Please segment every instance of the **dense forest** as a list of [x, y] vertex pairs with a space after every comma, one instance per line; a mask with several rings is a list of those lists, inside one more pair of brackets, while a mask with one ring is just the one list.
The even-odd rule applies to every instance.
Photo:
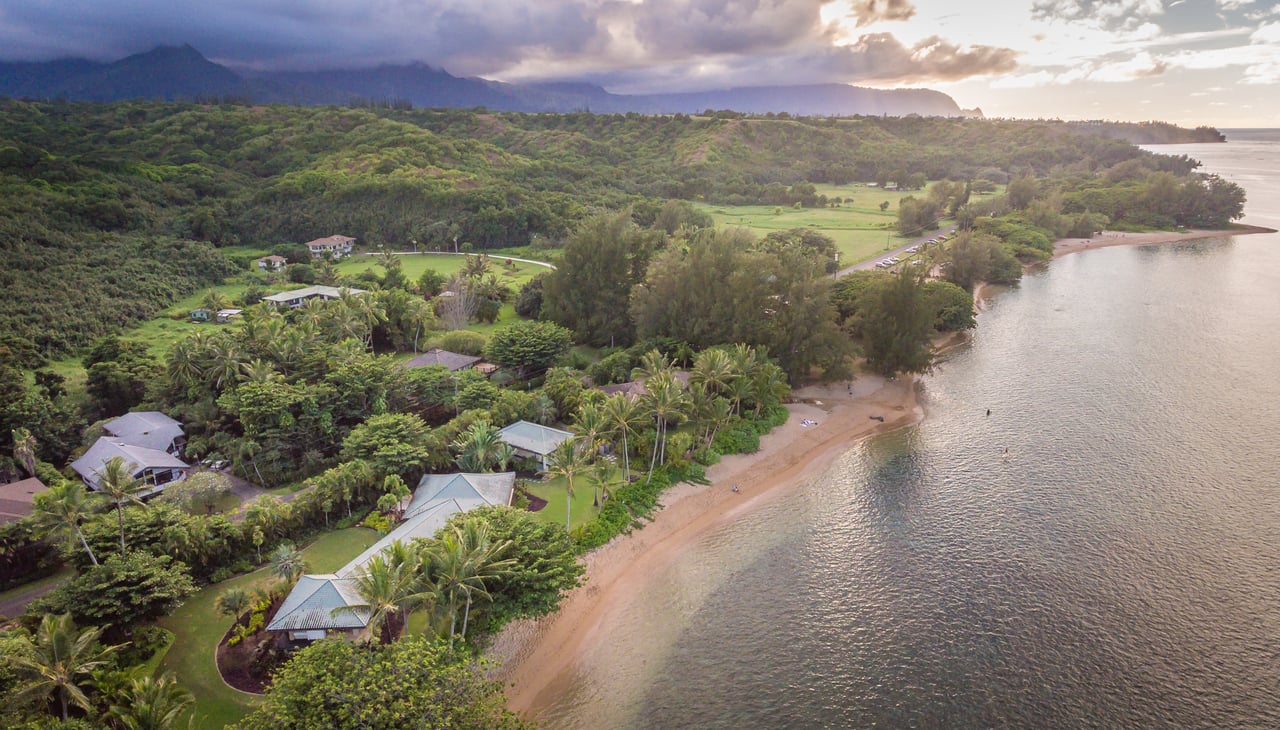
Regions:
[[661, 200], [672, 198], [727, 203], [823, 203], [806, 190], [809, 183], [902, 179], [986, 179], [1002, 184], [1019, 175], [1038, 177], [1067, 172], [1083, 176], [1135, 159], [1152, 170], [1184, 175], [1197, 164], [1189, 158], [1154, 156], [1119, 140], [1076, 134], [1060, 123], [928, 118], [813, 119], [732, 114], [689, 116], [488, 113], [481, 111], [210, 106], [158, 103], [79, 104], [0, 102], [0, 247], [6, 262], [0, 281], [9, 295], [0, 306], [0, 329], [20, 339], [13, 345], [28, 367], [40, 356], [63, 356], [227, 275], [233, 267], [216, 249], [237, 244], [266, 248], [336, 233], [357, 237], [363, 248], [452, 247], [462, 243], [481, 249], [560, 240], [590, 211], [635, 206], [639, 218], [656, 214]]

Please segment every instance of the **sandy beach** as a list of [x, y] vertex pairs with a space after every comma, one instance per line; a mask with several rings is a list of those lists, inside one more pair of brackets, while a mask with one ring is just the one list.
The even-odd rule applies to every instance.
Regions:
[[1116, 246], [1135, 246], [1165, 244], [1206, 238], [1276, 232], [1272, 229], [1255, 226], [1242, 225], [1236, 228], [1220, 231], [1195, 229], [1178, 232], [1162, 231], [1139, 233], [1104, 231], [1097, 237], [1059, 239], [1055, 244], [1053, 254], [1055, 258], [1091, 249]]
[[[817, 474], [859, 438], [919, 421], [923, 414], [916, 400], [916, 382], [908, 377], [890, 381], [866, 374], [855, 379], [851, 394], [845, 382], [807, 387], [794, 392], [788, 421], [763, 438], [759, 452], [729, 456], [708, 470], [709, 486], [679, 484], [663, 494], [663, 505], [653, 522], [586, 555], [587, 582], [570, 594], [557, 613], [537, 621], [519, 621], [508, 626], [496, 637], [487, 654], [503, 664], [497, 676], [510, 684], [509, 707], [535, 715], [572, 680], [574, 668], [593, 644], [599, 625], [615, 610], [637, 595], [652, 577], [682, 553], [693, 540], [771, 499], [781, 498]], [[816, 425], [803, 426], [805, 419], [816, 421]]]

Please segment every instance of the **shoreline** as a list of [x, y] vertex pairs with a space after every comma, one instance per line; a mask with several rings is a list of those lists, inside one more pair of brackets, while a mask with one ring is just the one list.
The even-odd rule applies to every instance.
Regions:
[[[572, 684], [577, 668], [592, 649], [602, 625], [616, 611], [640, 594], [647, 582], [672, 563], [693, 541], [771, 500], [785, 496], [819, 473], [855, 444], [871, 436], [922, 421], [923, 417], [914, 377], [891, 381], [865, 374], [856, 379], [852, 394], [837, 384], [807, 386], [794, 392], [787, 422], [762, 438], [758, 452], [729, 456], [707, 470], [708, 486], [678, 483], [661, 496], [662, 505], [650, 523], [585, 555], [585, 583], [567, 595], [557, 612], [538, 620], [515, 621], [497, 635], [484, 654], [502, 663], [493, 676], [509, 685], [507, 707], [535, 718]], [[1135, 233], [1106, 231], [1092, 239], [1058, 239], [1051, 260], [1094, 248], [1155, 245], [1228, 236], [1276, 232], [1269, 228], [1242, 225], [1234, 229]], [[985, 282], [974, 289], [975, 308], [980, 314], [990, 293]], [[945, 350], [968, 341], [967, 332], [938, 344]], [[817, 426], [802, 427], [804, 418], [818, 421]], [[733, 484], [740, 485], [741, 493], [730, 491]], [[883, 414], [883, 423], [869, 418]]]
[[[535, 717], [574, 680], [575, 670], [594, 645], [595, 636], [608, 617], [641, 593], [648, 581], [679, 557], [694, 540], [773, 499], [783, 497], [819, 474], [852, 445], [870, 436], [919, 422], [923, 418], [914, 377], [889, 380], [865, 374], [855, 379], [851, 394], [842, 383], [812, 385], [795, 391], [788, 421], [763, 437], [757, 453], [729, 455], [707, 470], [708, 485], [676, 484], [661, 496], [662, 506], [650, 523], [583, 556], [587, 567], [585, 583], [567, 595], [557, 612], [540, 619], [512, 622], [496, 636], [484, 654], [502, 663], [493, 676], [509, 685], [508, 708]], [[817, 426], [802, 426], [803, 419], [817, 420]]]
[[1266, 233], [1276, 233], [1275, 229], [1242, 224], [1235, 228], [1222, 230], [1194, 229], [1180, 232], [1160, 231], [1137, 233], [1110, 231], [1103, 231], [1100, 236], [1086, 239], [1082, 238], [1070, 238], [1058, 239], [1055, 243], [1051, 260], [1082, 251], [1107, 247], [1157, 245], [1209, 238]]

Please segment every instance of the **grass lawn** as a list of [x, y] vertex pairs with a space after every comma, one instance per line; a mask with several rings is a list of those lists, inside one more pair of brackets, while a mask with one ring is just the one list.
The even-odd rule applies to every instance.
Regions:
[[[885, 250], [903, 244], [912, 239], [900, 236], [897, 231], [897, 214], [899, 201], [904, 197], [925, 195], [927, 191], [889, 191], [860, 184], [844, 185], [815, 185], [817, 192], [831, 198], [852, 199], [852, 202], [840, 202], [839, 207], [817, 208], [796, 208], [784, 206], [760, 205], [736, 206], [697, 204], [700, 209], [710, 214], [718, 227], [737, 226], [748, 228], [761, 237], [775, 231], [797, 228], [813, 228], [831, 237], [840, 253], [840, 265], [844, 267], [867, 260]], [[879, 206], [885, 201], [890, 204], [883, 212]]]
[[[417, 281], [425, 270], [432, 269], [447, 277], [459, 273], [468, 257], [459, 255], [434, 253], [424, 253], [415, 255], [404, 255], [396, 257], [401, 262], [404, 275], [411, 281]], [[551, 270], [544, 266], [517, 262], [514, 269], [508, 268], [505, 261], [494, 259], [491, 262], [491, 273], [495, 274], [500, 282], [507, 284], [515, 289], [539, 273]], [[382, 277], [384, 270], [380, 261], [380, 257], [355, 255], [334, 266], [341, 275], [354, 277], [367, 270], [372, 270]]]
[[[547, 505], [541, 510], [534, 513], [539, 519], [561, 527], [565, 524], [566, 494], [566, 480], [562, 477], [556, 477], [540, 482], [526, 482], [524, 487], [527, 492], [547, 501]], [[573, 502], [570, 517], [570, 528], [572, 529], [595, 518], [599, 511], [593, 505], [595, 490], [594, 476], [588, 473], [575, 477]], [[618, 471], [613, 476], [615, 486], [618, 482]]]
[[[215, 664], [215, 651], [218, 642], [231, 624], [231, 619], [215, 610], [216, 599], [230, 587], [251, 588], [268, 585], [273, 579], [265, 568], [202, 589], [174, 613], [160, 622], [161, 626], [174, 632], [176, 638], [160, 664], [162, 669], [174, 671], [182, 685], [196, 696], [195, 714], [198, 727], [220, 728], [241, 719], [253, 706], [257, 696], [234, 690], [223, 682]], [[375, 542], [379, 536], [374, 530], [354, 527], [325, 534], [303, 549], [308, 571], [318, 573], [331, 572], [345, 564]]]

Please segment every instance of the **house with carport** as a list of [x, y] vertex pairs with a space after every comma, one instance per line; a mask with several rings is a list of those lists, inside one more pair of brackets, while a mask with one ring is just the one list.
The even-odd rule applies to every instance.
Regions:
[[501, 440], [513, 447], [520, 457], [534, 459], [540, 464], [540, 471], [546, 471], [549, 465], [548, 457], [561, 444], [572, 439], [575, 435], [571, 432], [521, 420], [500, 429], [498, 435]]

